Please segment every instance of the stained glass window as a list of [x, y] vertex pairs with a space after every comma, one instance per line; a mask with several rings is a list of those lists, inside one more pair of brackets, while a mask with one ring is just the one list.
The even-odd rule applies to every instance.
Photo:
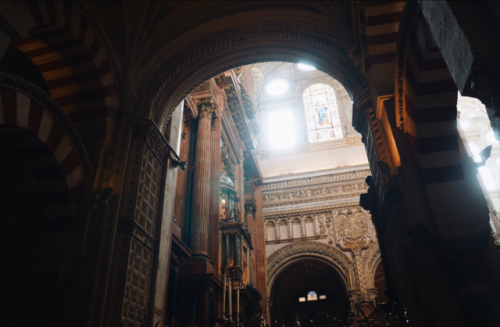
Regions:
[[314, 84], [306, 89], [303, 95], [308, 135], [309, 142], [313, 143], [344, 138], [343, 135], [338, 108], [334, 91], [331, 87], [325, 84]]

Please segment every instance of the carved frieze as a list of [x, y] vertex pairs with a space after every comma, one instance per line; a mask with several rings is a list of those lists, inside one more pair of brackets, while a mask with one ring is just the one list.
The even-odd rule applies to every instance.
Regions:
[[364, 193], [369, 188], [364, 181], [356, 181], [358, 182], [347, 184], [341, 184], [324, 186], [320, 188], [308, 189], [302, 188], [290, 189], [285, 192], [264, 194], [264, 203], [269, 203], [281, 201], [288, 201], [298, 199], [303, 199], [315, 197], [319, 198], [323, 197], [327, 195], [336, 194], [341, 194], [351, 192], [357, 192]]
[[364, 170], [335, 174], [324, 175], [316, 177], [311, 177], [278, 182], [266, 183], [263, 187], [263, 191], [295, 187], [313, 186], [319, 184], [333, 182], [346, 181], [354, 179], [363, 179], [367, 176], [370, 175], [370, 171], [368, 169]]
[[317, 199], [295, 204], [290, 204], [282, 205], [274, 207], [263, 207], [263, 214], [266, 216], [271, 214], [275, 214], [293, 211], [296, 212], [301, 212], [305, 210], [317, 209], [321, 209], [342, 206], [350, 206], [355, 205], [359, 203], [359, 196], [340, 197], [324, 200], [318, 201]]

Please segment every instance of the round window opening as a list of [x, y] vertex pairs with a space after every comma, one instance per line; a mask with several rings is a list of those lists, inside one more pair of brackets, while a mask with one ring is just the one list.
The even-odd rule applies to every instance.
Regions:
[[276, 79], [270, 82], [269, 82], [266, 88], [267, 93], [271, 95], [276, 96], [281, 95], [287, 92], [289, 88], [289, 84], [286, 80], [282, 79]]

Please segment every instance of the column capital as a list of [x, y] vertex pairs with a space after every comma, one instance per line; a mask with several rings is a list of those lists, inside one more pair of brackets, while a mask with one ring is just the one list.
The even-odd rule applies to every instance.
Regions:
[[205, 117], [210, 118], [212, 118], [213, 113], [216, 108], [215, 103], [214, 105], [213, 100], [210, 96], [206, 98], [202, 98], [197, 100], [198, 114], [198, 116], [200, 119]]

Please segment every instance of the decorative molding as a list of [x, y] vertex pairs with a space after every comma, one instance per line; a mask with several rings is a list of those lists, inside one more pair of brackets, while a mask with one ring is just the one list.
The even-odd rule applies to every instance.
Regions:
[[[304, 188], [302, 187], [289, 189], [284, 192], [276, 193], [277, 192], [269, 193], [264, 193], [263, 196], [264, 207], [277, 206], [285, 204], [295, 204], [302, 203], [304, 199], [312, 198], [323, 199], [332, 199], [337, 197], [327, 196], [335, 194], [339, 195], [343, 193], [364, 193], [368, 188], [364, 180], [360, 180], [354, 183], [344, 184], [336, 183], [337, 184], [324, 185], [320, 188]], [[274, 202], [278, 202], [278, 204], [273, 205]]]
[[[163, 65], [155, 75], [153, 80], [148, 83], [154, 90], [148, 97], [151, 101], [144, 101], [144, 105], [149, 107], [148, 103], [152, 104], [152, 108], [159, 107], [157, 101], [165, 86], [180, 72], [187, 66], [199, 59], [216, 50], [251, 40], [276, 38], [274, 39], [287, 39], [302, 43], [313, 44], [316, 48], [320, 48], [331, 54], [345, 65], [354, 69], [357, 71], [356, 66], [349, 57], [348, 52], [348, 46], [344, 45], [340, 35], [335, 35], [332, 30], [310, 24], [299, 22], [276, 20], [270, 20], [266, 21], [254, 22], [237, 26], [233, 26], [204, 37], [200, 40], [191, 42], [192, 45], [196, 45], [197, 51], [191, 47], [180, 51], [175, 55], [165, 61]], [[228, 66], [221, 69], [213, 74], [215, 75], [220, 74], [234, 67]], [[286, 58], [278, 58], [272, 57], [273, 61], [290, 61]], [[248, 61], [239, 63], [243, 65], [256, 63]], [[150, 108], [143, 108], [144, 111]], [[270, 59], [260, 59], [266, 61]]]
[[351, 203], [358, 205], [359, 201], [359, 196], [355, 196], [357, 197], [344, 198], [332, 200], [311, 202], [312, 203], [306, 203], [291, 205], [280, 206], [280, 207], [263, 208], [263, 214], [275, 213], [279, 212], [295, 210], [295, 211], [310, 208], [319, 208], [317, 209], [339, 205], [345, 205]]
[[280, 189], [294, 187], [301, 187], [323, 183], [333, 182], [344, 181], [363, 178], [370, 175], [370, 169], [364, 169], [360, 171], [355, 171], [338, 174], [333, 174], [297, 179], [292, 179], [284, 181], [276, 182], [269, 182], [264, 184], [262, 188], [263, 189], [263, 193], [267, 193], [268, 190], [276, 189]]
[[266, 262], [268, 282], [271, 284], [281, 269], [291, 262], [302, 257], [312, 256], [325, 259], [333, 264], [339, 271], [346, 284], [348, 290], [350, 290], [356, 283], [354, 276], [355, 267], [352, 261], [341, 251], [331, 246], [317, 242], [301, 242], [299, 243], [293, 243], [285, 247], [280, 249], [267, 258]]
[[42, 106], [48, 110], [64, 129], [66, 134], [70, 140], [77, 153], [82, 169], [86, 179], [90, 178], [92, 174], [92, 166], [88, 157], [87, 153], [78, 133], [75, 129], [73, 124], [67, 115], [49, 95], [37, 86], [30, 82], [14, 75], [3, 72], [0, 72], [0, 84], [26, 94], [31, 98], [39, 102]]

